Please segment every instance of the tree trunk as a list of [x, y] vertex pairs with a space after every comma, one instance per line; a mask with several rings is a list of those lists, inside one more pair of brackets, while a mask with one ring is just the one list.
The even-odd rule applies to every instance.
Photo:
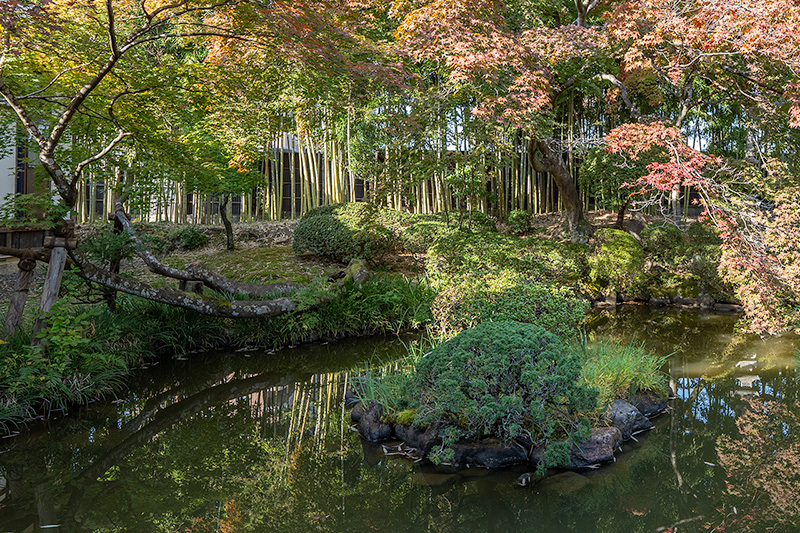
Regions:
[[151, 301], [192, 310], [205, 315], [229, 318], [264, 318], [276, 316], [295, 310], [297, 305], [288, 298], [277, 298], [272, 300], [258, 301], [231, 301], [214, 298], [199, 297], [168, 287], [156, 288], [144, 283], [117, 275], [101, 269], [91, 264], [79, 250], [72, 250], [69, 254], [81, 271], [80, 275], [85, 279], [127, 294], [138, 296]]
[[561, 154], [552, 148], [549, 140], [530, 139], [529, 144], [528, 157], [532, 166], [536, 171], [549, 173], [558, 189], [564, 208], [567, 228], [572, 240], [576, 242], [586, 241], [586, 228], [584, 228], [584, 207], [576, 186], [568, 170], [564, 165], [561, 159]]
[[[112, 312], [116, 311], [117, 307], [116, 302], [116, 291], [109, 288], [103, 289], [103, 297], [107, 305]], [[121, 263], [121, 251], [109, 261], [109, 271], [114, 274], [119, 274]], [[117, 235], [121, 234], [124, 230], [122, 222], [113, 213], [111, 216], [114, 221], [114, 227], [113, 232]]]
[[617, 214], [617, 218], [613, 228], [621, 230], [624, 229], [624, 218], [626, 210], [629, 204], [630, 200], [631, 199], [627, 198], [618, 210]]
[[233, 230], [232, 225], [227, 213], [227, 209], [229, 201], [229, 195], [223, 195], [219, 210], [221, 219], [225, 228], [226, 238], [226, 249], [230, 251], [234, 250]]

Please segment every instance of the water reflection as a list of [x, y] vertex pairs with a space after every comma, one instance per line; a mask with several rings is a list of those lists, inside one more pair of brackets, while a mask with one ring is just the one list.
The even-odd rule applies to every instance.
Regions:
[[589, 329], [624, 339], [637, 338], [659, 354], [675, 352], [667, 366], [678, 398], [649, 435], [625, 444], [616, 464], [593, 472], [562, 473], [525, 488], [515, 483], [522, 470], [494, 472], [478, 469], [449, 472], [430, 469], [385, 456], [380, 447], [366, 445], [347, 427], [348, 415], [341, 404], [342, 393], [360, 363], [376, 352], [384, 362], [405, 351], [401, 342], [365, 340], [296, 348], [275, 354], [231, 354], [167, 363], [143, 373], [119, 401], [96, 404], [74, 415], [0, 442], [0, 531], [37, 531], [40, 526], [61, 524], [61, 531], [505, 531], [651, 531], [667, 528], [676, 531], [767, 529], [794, 531], [799, 524], [797, 377], [788, 362], [799, 344], [793, 337], [763, 340], [735, 333], [735, 317], [674, 311], [652, 313], [638, 308], [594, 315]]

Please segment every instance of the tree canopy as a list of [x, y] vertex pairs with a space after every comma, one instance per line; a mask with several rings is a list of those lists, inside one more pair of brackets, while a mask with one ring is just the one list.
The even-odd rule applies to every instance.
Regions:
[[[254, 0], [69, 0], [10, 0], [0, 6], [4, 40], [0, 66], [0, 89], [9, 110], [30, 136], [40, 162], [67, 208], [76, 206], [80, 181], [88, 170], [118, 185], [118, 212], [124, 215], [123, 202], [158, 176], [219, 195], [246, 190], [259, 180], [256, 171], [274, 136], [288, 132], [299, 138], [300, 163], [310, 175], [320, 172], [317, 153], [325, 153], [324, 171], [340, 180], [324, 189], [309, 181], [302, 210], [353, 196], [356, 178], [367, 182], [374, 200], [417, 210], [482, 209], [501, 215], [545, 201], [531, 181], [544, 173], [557, 189], [571, 235], [580, 239], [586, 194], [612, 184], [622, 186], [621, 198], [636, 197], [664, 207], [689, 189], [724, 240], [724, 272], [737, 286], [756, 330], [778, 330], [800, 319], [800, 255], [798, 229], [798, 128], [800, 124], [800, 6], [796, 0], [641, 0], [583, 0], [548, 2], [537, 0], [308, 0], [259, 2]], [[598, 150], [607, 150], [614, 169], [624, 160], [638, 169], [623, 180], [580, 175], [580, 163], [588, 154], [598, 162]]]

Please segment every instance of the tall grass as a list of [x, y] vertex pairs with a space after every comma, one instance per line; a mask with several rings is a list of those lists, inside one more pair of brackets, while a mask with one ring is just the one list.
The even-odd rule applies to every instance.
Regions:
[[379, 359], [361, 364], [353, 371], [360, 375], [353, 380], [353, 387], [356, 397], [366, 406], [373, 399], [384, 407], [390, 415], [412, 407], [411, 398], [412, 389], [416, 376], [417, 363], [431, 350], [435, 342], [427, 338], [422, 338], [405, 344], [407, 354], [402, 357], [389, 363]]
[[648, 390], [666, 396], [668, 389], [668, 376], [661, 370], [671, 354], [664, 356], [655, 356], [645, 348], [644, 343], [629, 342], [625, 343], [607, 338], [589, 339], [583, 331], [578, 340], [572, 347], [581, 357], [583, 367], [582, 376], [584, 381], [599, 390], [599, 404], [601, 408], [616, 399], [629, 399], [635, 395], [638, 390]]

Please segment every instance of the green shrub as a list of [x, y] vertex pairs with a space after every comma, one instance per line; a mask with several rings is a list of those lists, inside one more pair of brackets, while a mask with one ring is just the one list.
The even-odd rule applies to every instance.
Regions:
[[469, 275], [446, 278], [439, 283], [440, 291], [433, 304], [434, 324], [440, 335], [447, 337], [490, 320], [511, 320], [535, 324], [557, 335], [569, 335], [583, 319], [590, 306], [586, 301], [576, 298], [568, 289], [536, 281], [522, 274], [510, 270], [482, 275]]
[[551, 280], [562, 284], [569, 281], [577, 281], [588, 273], [586, 258], [588, 247], [582, 244], [562, 243], [539, 237], [523, 237], [495, 232], [454, 231], [442, 236], [428, 248], [427, 267], [428, 274], [435, 278], [444, 278], [458, 274], [483, 273], [501, 270], [512, 270], [542, 279]]
[[641, 234], [644, 251], [651, 257], [661, 260], [673, 257], [678, 249], [683, 248], [684, 244], [683, 232], [677, 227], [668, 223], [656, 225], [649, 225], [643, 229]]
[[597, 231], [594, 236], [595, 254], [588, 258], [590, 280], [605, 289], [613, 291], [621, 291], [626, 289], [641, 275], [644, 265], [644, 257], [642, 248], [630, 234], [620, 230], [605, 228]]
[[[433, 454], [433, 461], [445, 461], [452, 457], [451, 445], [461, 438], [478, 438], [489, 435], [508, 440], [527, 435], [535, 442], [543, 441], [549, 443], [563, 438], [586, 439], [589, 431], [588, 421], [579, 414], [596, 406], [596, 392], [580, 382], [580, 357], [569, 352], [558, 337], [535, 325], [509, 321], [484, 323], [464, 331], [449, 341], [440, 344], [418, 362], [416, 379], [413, 389], [413, 400], [416, 405], [415, 424], [424, 426], [437, 421], [445, 426], [442, 448]], [[566, 462], [564, 455], [554, 448], [544, 453], [554, 461], [541, 467], [546, 468]]]
[[135, 255], [131, 237], [125, 232], [114, 232], [112, 224], [104, 224], [91, 227], [87, 233], [86, 237], [80, 241], [79, 245], [81, 250], [94, 260], [102, 263], [106, 263], [115, 259], [128, 259]]
[[514, 209], [507, 215], [506, 222], [508, 229], [511, 233], [520, 234], [526, 234], [530, 232], [531, 228], [531, 214], [524, 210]]
[[312, 209], [304, 215], [294, 232], [293, 247], [296, 253], [302, 253], [307, 251], [345, 263], [354, 258], [362, 258], [369, 261], [375, 261], [394, 246], [393, 233], [379, 221], [379, 208], [371, 204], [362, 202], [337, 204]]
[[208, 241], [208, 237], [203, 228], [193, 225], [176, 230], [173, 234], [172, 237], [173, 242], [178, 246], [186, 250], [193, 250], [206, 245]]

